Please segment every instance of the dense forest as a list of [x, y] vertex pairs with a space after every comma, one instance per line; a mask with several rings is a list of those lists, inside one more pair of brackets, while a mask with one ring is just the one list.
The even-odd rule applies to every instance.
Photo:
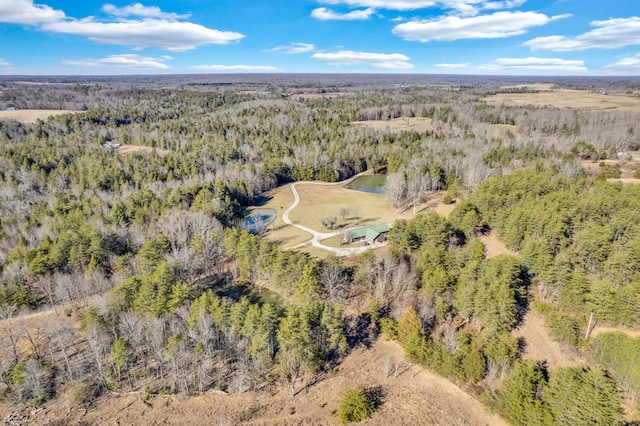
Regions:
[[[591, 318], [609, 326], [640, 327], [640, 186], [606, 182], [608, 177], [619, 177], [619, 170], [604, 161], [597, 177], [582, 168], [582, 162], [616, 158], [640, 147], [637, 113], [623, 110], [588, 111], [489, 103], [486, 96], [510, 90], [526, 93], [533, 80], [380, 76], [193, 76], [185, 77], [85, 78], [0, 79], [0, 108], [74, 110], [32, 123], [0, 118], [0, 394], [3, 404], [40, 406], [64, 391], [81, 405], [114, 392], [140, 391], [143, 398], [165, 393], [192, 395], [215, 389], [231, 393], [259, 392], [270, 386], [287, 386], [292, 397], [323, 373], [334, 369], [353, 348], [380, 334], [400, 342], [409, 358], [460, 384], [513, 424], [614, 424], [623, 422], [622, 401], [636, 401], [640, 391], [640, 340], [621, 333], [584, 337]], [[427, 211], [393, 224], [387, 251], [365, 253], [347, 262], [334, 256], [322, 259], [282, 248], [239, 227], [247, 208], [271, 188], [299, 180], [341, 181], [366, 170], [386, 173], [389, 204], [404, 209], [428, 191], [444, 191], [457, 205], [448, 218]], [[531, 308], [544, 313], [555, 338], [589, 359], [592, 366], [551, 369], [521, 358], [522, 344], [512, 333]], [[553, 87], [632, 94], [640, 87], [639, 81], [549, 79]], [[432, 130], [401, 132], [352, 124], [414, 117], [430, 118]], [[516, 255], [487, 258], [479, 236], [494, 232]], [[56, 321], [23, 327], [19, 318], [50, 310], [57, 312]], [[157, 148], [120, 155], [115, 148], [120, 145]]]

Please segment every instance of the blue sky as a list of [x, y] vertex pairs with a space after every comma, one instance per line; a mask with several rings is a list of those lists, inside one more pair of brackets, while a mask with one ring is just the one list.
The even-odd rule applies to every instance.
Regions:
[[640, 3], [636, 0], [223, 0], [144, 1], [35, 0], [0, 0], [0, 74], [145, 74], [269, 72], [398, 73], [545, 75], [640, 75]]

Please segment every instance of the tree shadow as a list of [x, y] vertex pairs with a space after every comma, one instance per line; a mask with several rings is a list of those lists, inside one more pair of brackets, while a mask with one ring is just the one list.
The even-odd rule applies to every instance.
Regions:
[[523, 354], [525, 352], [527, 345], [526, 339], [523, 337], [518, 337], [517, 340], [518, 348], [518, 352], [519, 354]]
[[273, 197], [264, 195], [262, 195], [253, 201], [252, 207], [253, 206], [263, 206], [267, 204]]
[[362, 313], [355, 318], [351, 319], [347, 325], [347, 331], [346, 335], [349, 348], [352, 349], [359, 346], [363, 346], [366, 348], [370, 348], [372, 344], [372, 339], [376, 336], [375, 331], [370, 328], [371, 320], [368, 314]]
[[372, 402], [374, 411], [378, 409], [383, 404], [386, 395], [383, 387], [379, 385], [365, 388], [365, 392], [368, 399]]
[[531, 276], [525, 266], [521, 266], [520, 270], [519, 277], [522, 283], [522, 290], [516, 293], [517, 302], [516, 309], [516, 322], [514, 327], [518, 327], [523, 323], [525, 315], [530, 310], [529, 301], [529, 290], [532, 283]]

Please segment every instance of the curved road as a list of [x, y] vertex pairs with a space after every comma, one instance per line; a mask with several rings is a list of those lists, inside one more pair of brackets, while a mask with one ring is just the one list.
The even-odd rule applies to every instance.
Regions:
[[305, 181], [292, 183], [290, 187], [294, 196], [294, 203], [283, 213], [282, 218], [285, 223], [299, 229], [312, 235], [312, 239], [297, 245], [290, 248], [294, 249], [299, 248], [310, 244], [316, 247], [336, 253], [339, 256], [345, 256], [362, 253], [370, 249], [385, 246], [387, 242], [354, 248], [342, 248], [330, 247], [322, 244], [321, 241], [338, 235], [343, 231], [336, 231], [328, 233], [321, 233], [302, 225], [292, 222], [289, 217], [290, 212], [299, 204], [300, 198], [296, 188], [297, 184], [326, 185], [324, 186], [339, 185], [343, 185], [347, 184], [356, 178], [369, 173], [366, 171], [356, 175], [349, 179], [344, 181], [334, 183]]

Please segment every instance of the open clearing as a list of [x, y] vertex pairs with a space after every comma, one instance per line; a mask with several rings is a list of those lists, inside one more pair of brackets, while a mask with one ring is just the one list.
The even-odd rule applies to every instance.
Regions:
[[578, 90], [566, 90], [561, 90], [543, 91], [536, 93], [501, 93], [484, 98], [488, 103], [495, 104], [502, 104], [522, 106], [522, 105], [543, 106], [550, 106], [560, 108], [586, 111], [622, 110], [636, 112], [640, 112], [640, 98], [630, 96], [615, 94], [604, 94]]
[[283, 248], [288, 248], [304, 242], [310, 239], [311, 235], [290, 225], [285, 224], [282, 219], [282, 215], [286, 209], [292, 205], [294, 201], [294, 197], [289, 184], [272, 189], [264, 194], [267, 198], [267, 202], [259, 206], [250, 207], [248, 211], [265, 208], [273, 209], [276, 213], [274, 221], [270, 224], [267, 231], [264, 235], [268, 240], [278, 243]]
[[[544, 315], [536, 310], [532, 307], [530, 307], [518, 328], [512, 332], [515, 337], [524, 341], [524, 350], [522, 354], [522, 358], [546, 363], [549, 368], [576, 366], [588, 365], [587, 361], [574, 350], [564, 344], [555, 341], [552, 337]], [[504, 243], [497, 236], [494, 231], [487, 235], [478, 237], [485, 247], [485, 257], [490, 258], [504, 254], [518, 256], [518, 253], [508, 249]]]
[[549, 368], [567, 367], [574, 366], [583, 366], [588, 365], [587, 361], [573, 349], [564, 344], [555, 341], [552, 337], [544, 316], [532, 307], [531, 307], [525, 315], [522, 323], [513, 333], [514, 337], [524, 339], [525, 344], [522, 358], [536, 361], [545, 362]]
[[328, 92], [324, 93], [303, 93], [293, 94], [289, 97], [294, 100], [309, 99], [337, 98], [347, 96], [352, 96], [356, 94], [355, 92]]
[[493, 231], [486, 235], [482, 235], [478, 236], [478, 240], [484, 245], [485, 249], [485, 258], [492, 258], [500, 255], [505, 254], [513, 256], [518, 256], [518, 253], [507, 248], [507, 247], [497, 236]]
[[607, 182], [619, 182], [627, 184], [636, 184], [640, 183], [640, 179], [634, 178], [635, 172], [640, 169], [640, 161], [637, 157], [637, 153], [630, 153], [632, 160], [611, 160], [593, 161], [589, 160], [581, 162], [582, 166], [592, 178], [596, 177], [604, 168], [599, 165], [602, 163], [607, 166], [612, 166], [619, 165], [621, 174], [619, 178], [608, 178]]
[[35, 123], [39, 119], [45, 121], [48, 117], [67, 114], [79, 113], [81, 111], [61, 110], [37, 110], [23, 109], [25, 110], [7, 111], [0, 111], [0, 120], [5, 119], [11, 119], [25, 123], [30, 124]]
[[158, 148], [151, 147], [147, 146], [133, 145], [120, 145], [116, 150], [117, 153], [121, 155], [125, 155], [133, 153], [142, 151], [147, 152], [155, 152], [157, 155], [162, 156], [169, 155], [170, 151]]
[[[474, 398], [449, 381], [424, 369], [401, 360], [405, 357], [398, 343], [380, 340], [373, 341], [369, 348], [359, 347], [352, 351], [338, 368], [312, 386], [299, 392], [294, 398], [290, 397], [285, 386], [277, 386], [263, 392], [227, 395], [214, 392], [188, 398], [176, 396], [158, 396], [144, 403], [139, 394], [118, 396], [114, 395], [99, 400], [88, 410], [67, 408], [62, 401], [47, 404], [41, 409], [27, 408], [21, 413], [26, 424], [147, 424], [181, 425], [186, 424], [249, 425], [334, 425], [338, 423], [334, 413], [338, 408], [341, 392], [359, 385], [379, 391], [381, 404], [371, 418], [361, 424], [376, 425], [506, 425], [497, 415], [492, 415]], [[387, 358], [393, 362], [399, 361], [399, 376], [384, 378], [383, 365]], [[7, 419], [7, 413], [2, 413], [2, 420]]]
[[388, 130], [394, 132], [411, 131], [415, 131], [420, 133], [433, 130], [432, 122], [432, 118], [416, 117], [401, 117], [390, 120], [381, 120], [359, 121], [353, 122], [354, 125], [362, 127], [366, 127], [377, 130]]
[[[408, 219], [413, 217], [413, 210], [409, 209], [401, 212], [397, 211], [390, 206], [386, 198], [382, 195], [363, 192], [344, 188], [342, 185], [332, 186], [326, 186], [310, 184], [302, 184], [298, 183], [297, 188], [300, 198], [300, 203], [291, 213], [290, 217], [292, 221], [322, 232], [330, 232], [321, 225], [322, 217], [335, 216], [338, 220], [338, 227], [346, 229], [357, 226], [382, 223], [392, 224], [396, 219]], [[359, 218], [343, 220], [339, 213], [340, 209], [359, 207]]]
[[[397, 211], [390, 206], [383, 195], [369, 193], [343, 188], [344, 182], [333, 185], [324, 185], [320, 183], [302, 183], [298, 182], [296, 187], [300, 197], [300, 204], [290, 212], [290, 219], [294, 222], [320, 232], [332, 232], [321, 225], [322, 218], [331, 216], [335, 216], [338, 221], [338, 229], [346, 229], [363, 225], [383, 223], [393, 224], [396, 219], [408, 219], [414, 216], [412, 208], [401, 212]], [[264, 235], [268, 240], [278, 243], [281, 247], [287, 249], [310, 240], [312, 236], [308, 233], [284, 223], [281, 216], [294, 202], [294, 197], [289, 184], [268, 191], [265, 195], [266, 202], [257, 206], [249, 207], [249, 211], [265, 208], [272, 209], [276, 212], [275, 220], [270, 224], [267, 231]], [[428, 210], [435, 210], [446, 215], [456, 205], [446, 206], [441, 203], [444, 191], [428, 193], [424, 203], [420, 206], [419, 213]], [[343, 219], [339, 213], [342, 207], [347, 208], [359, 207], [359, 219], [351, 218]], [[298, 249], [315, 256], [324, 250], [313, 247], [305, 247]], [[316, 257], [325, 257], [330, 253], [326, 252]]]

